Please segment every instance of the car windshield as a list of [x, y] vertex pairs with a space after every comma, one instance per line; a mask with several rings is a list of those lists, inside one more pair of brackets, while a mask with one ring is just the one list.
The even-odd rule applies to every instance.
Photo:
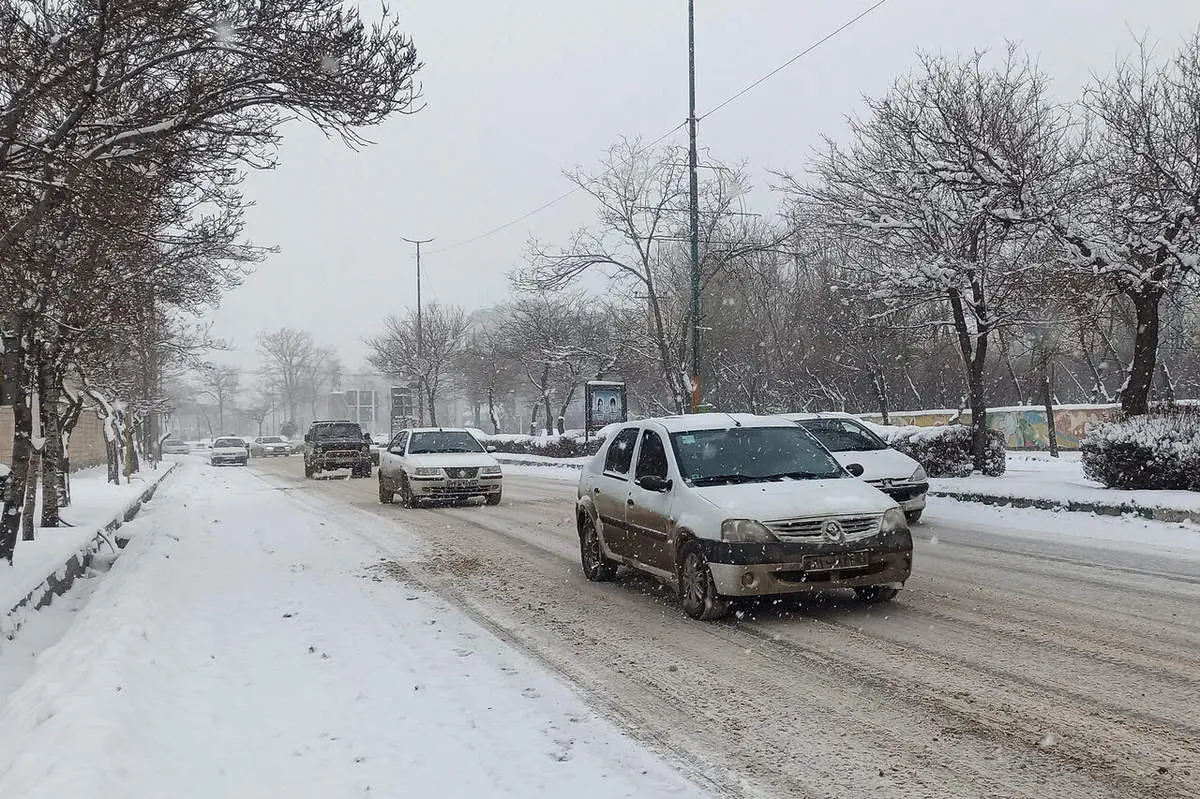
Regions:
[[357, 424], [351, 423], [341, 423], [316, 426], [313, 431], [313, 439], [318, 440], [361, 439], [363, 434]]
[[284, 441], [281, 437], [275, 436], [268, 436], [261, 439], [261, 443], [269, 444], [278, 443], [284, 443]]
[[215, 441], [213, 445], [216, 448], [228, 448], [233, 447], [244, 448], [246, 445], [242, 439], [234, 438], [223, 438]]
[[845, 473], [837, 462], [817, 444], [813, 437], [800, 427], [736, 427], [724, 429], [678, 432], [670, 435], [682, 476], [691, 484], [699, 486], [798, 479], [827, 479], [844, 477]]
[[819, 419], [803, 420], [797, 423], [813, 434], [831, 452], [854, 452], [883, 450], [889, 448], [886, 443], [862, 424], [854, 420], [841, 418], [831, 419]]
[[408, 449], [409, 454], [453, 453], [484, 452], [483, 448], [475, 438], [468, 433], [461, 431], [431, 431], [413, 433]]

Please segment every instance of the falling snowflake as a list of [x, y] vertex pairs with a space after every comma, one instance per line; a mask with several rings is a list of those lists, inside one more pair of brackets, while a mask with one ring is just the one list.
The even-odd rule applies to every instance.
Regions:
[[330, 75], [337, 74], [340, 70], [340, 61], [335, 57], [330, 55], [326, 55], [321, 58], [320, 66], [320, 70], [323, 74]]
[[235, 31], [232, 25], [228, 22], [222, 21], [213, 25], [213, 34], [214, 38], [219, 44], [226, 45], [232, 45], [235, 40]]

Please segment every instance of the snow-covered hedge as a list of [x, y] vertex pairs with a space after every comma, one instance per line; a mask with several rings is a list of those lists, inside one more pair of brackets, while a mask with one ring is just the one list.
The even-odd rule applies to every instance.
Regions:
[[1081, 445], [1083, 469], [1086, 476], [1110, 488], [1137, 489], [1200, 490], [1200, 414], [1193, 412], [1133, 416], [1127, 419], [1098, 425], [1089, 430]]
[[489, 435], [478, 431], [473, 431], [477, 438], [486, 445], [495, 447], [498, 452], [507, 454], [534, 455], [556, 458], [576, 458], [594, 455], [600, 448], [609, 430], [605, 428], [592, 435], [585, 441], [583, 431], [568, 431], [562, 435], [542, 436], [535, 436], [516, 434]]
[[[867, 423], [870, 427], [892, 447], [919, 462], [931, 478], [970, 476], [974, 469], [971, 447], [972, 429], [967, 425], [915, 426], [893, 427]], [[1000, 431], [989, 430], [988, 435], [986, 464], [983, 473], [989, 476], [1000, 476], [1005, 472], [1006, 464], [1005, 437]]]

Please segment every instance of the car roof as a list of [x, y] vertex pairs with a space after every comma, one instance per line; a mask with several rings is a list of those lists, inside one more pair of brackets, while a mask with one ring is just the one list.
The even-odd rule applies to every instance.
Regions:
[[736, 427], [787, 427], [787, 421], [778, 417], [756, 415], [745, 413], [702, 413], [650, 418], [629, 423], [630, 426], [654, 423], [663, 426], [669, 433], [701, 430], [724, 429]]
[[421, 427], [419, 428], [407, 428], [405, 432], [415, 433], [436, 432], [447, 432], [464, 433], [471, 435], [470, 431], [465, 428], [455, 427]]
[[779, 417], [793, 422], [823, 419], [850, 419], [858, 421], [858, 417], [846, 412], [806, 412], [802, 413], [790, 413], [778, 414]]

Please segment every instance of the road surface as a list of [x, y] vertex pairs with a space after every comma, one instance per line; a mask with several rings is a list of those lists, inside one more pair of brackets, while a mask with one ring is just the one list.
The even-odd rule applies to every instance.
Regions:
[[[423, 538], [427, 552], [416, 558], [396, 548], [395, 574], [436, 590], [508, 640], [551, 666], [592, 702], [719, 795], [791, 797], [1050, 797], [1064, 799], [1200, 797], [1200, 562], [1006, 538], [983, 505], [972, 531], [937, 521], [936, 506], [916, 529], [915, 574], [896, 602], [869, 608], [846, 596], [765, 602], [744, 608], [740, 616], [718, 624], [688, 620], [668, 591], [634, 576], [609, 584], [589, 584], [581, 573], [572, 514], [574, 486], [567, 482], [508, 475], [503, 505], [409, 510], [378, 504], [376, 479], [304, 480], [299, 458], [253, 460], [250, 470], [352, 530], [357, 511], [393, 518]], [[387, 536], [364, 532], [387, 554]]]

